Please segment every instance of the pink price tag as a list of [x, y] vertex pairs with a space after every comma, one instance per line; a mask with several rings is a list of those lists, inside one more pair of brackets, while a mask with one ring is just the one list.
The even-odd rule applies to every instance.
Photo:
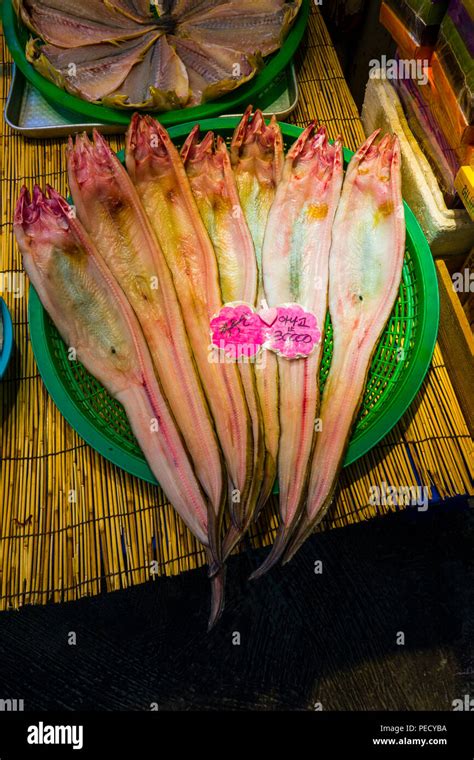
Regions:
[[251, 306], [244, 303], [226, 304], [210, 322], [212, 345], [223, 351], [228, 358], [236, 360], [254, 358], [266, 340], [265, 326], [258, 315]]
[[316, 345], [320, 344], [322, 335], [315, 316], [296, 304], [287, 304], [276, 309], [266, 310], [264, 319], [269, 322], [266, 315], [271, 311], [272, 323], [267, 329], [264, 347], [287, 359], [306, 358], [312, 353]]

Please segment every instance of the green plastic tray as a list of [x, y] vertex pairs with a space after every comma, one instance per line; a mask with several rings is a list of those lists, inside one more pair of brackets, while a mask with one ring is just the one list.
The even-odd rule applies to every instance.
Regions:
[[[275, 81], [291, 61], [304, 35], [309, 15], [310, 0], [303, 0], [298, 16], [281, 49], [276, 53], [266, 59], [265, 67], [249, 82], [224, 97], [201, 106], [176, 110], [160, 114], [152, 113], [164, 126], [186, 123], [230, 113], [240, 113], [250, 103], [260, 102], [265, 97], [267, 90], [271, 90]], [[108, 124], [129, 124], [133, 110], [114, 109], [88, 102], [61, 89], [42, 76], [26, 59], [25, 46], [30, 32], [17, 17], [12, 5], [12, 0], [3, 0], [3, 29], [6, 42], [15, 63], [29, 81], [57, 110], [79, 114], [85, 117], [86, 121]]]
[[[399, 297], [373, 359], [362, 405], [344, 464], [350, 464], [374, 447], [395, 425], [416, 396], [430, 364], [437, 335], [439, 319], [439, 300], [437, 280], [431, 252], [415, 217], [405, 203], [407, 231], [407, 246]], [[66, 347], [49, 317], [44, 310], [34, 289], [30, 286], [29, 321], [31, 340], [38, 367], [46, 387], [62, 414], [83, 439], [105, 457], [129, 473], [152, 483], [156, 482], [137, 444], [122, 408], [79, 363], [69, 361]], [[222, 118], [200, 122], [203, 132], [211, 129], [219, 133], [229, 142], [240, 118]], [[328, 318], [321, 372], [321, 388], [327, 378], [332, 354], [332, 329]], [[280, 124], [287, 149], [303, 130], [294, 125]], [[175, 143], [180, 147], [194, 124], [173, 127], [169, 131]], [[353, 154], [346, 149], [344, 157], [346, 166]], [[404, 349], [404, 358], [400, 360], [400, 349]]]

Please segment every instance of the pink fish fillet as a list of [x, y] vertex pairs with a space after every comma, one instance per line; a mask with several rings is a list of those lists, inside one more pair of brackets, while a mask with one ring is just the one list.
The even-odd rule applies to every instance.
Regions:
[[161, 125], [149, 116], [141, 117], [135, 113], [127, 134], [126, 165], [158, 239], [171, 272], [196, 363], [213, 417], [229, 476], [230, 506], [232, 518], [237, 528], [242, 528], [252, 481], [253, 457], [253, 438], [249, 413], [238, 368], [235, 364], [224, 361], [210, 349], [210, 321], [221, 310], [222, 302], [215, 251], [199, 212], [180, 156], [170, 137]]
[[[296, 303], [314, 314], [322, 334], [326, 317], [332, 225], [340, 197], [343, 178], [343, 161], [341, 140], [330, 146], [324, 126], [317, 131], [314, 122], [302, 134], [289, 151], [267, 224], [262, 257], [263, 276], [266, 299], [271, 308], [288, 303]], [[279, 357], [280, 425], [280, 438], [278, 468], [281, 523], [277, 538], [267, 559], [252, 577], [259, 577], [277, 562], [282, 555], [304, 506], [305, 489], [319, 404], [319, 370], [324, 342], [323, 338], [308, 358], [290, 360]]]
[[168, 403], [185, 441], [197, 475], [212, 506], [209, 516], [209, 540], [216, 559], [220, 557], [220, 525], [225, 499], [224, 476], [220, 450], [202, 387], [197, 373], [180, 306], [168, 266], [129, 176], [102, 136], [95, 132], [93, 144], [85, 135], [78, 135], [74, 146], [71, 139], [68, 150], [68, 162], [70, 186], [78, 217], [95, 242], [96, 247], [126, 296], [138, 319], [148, 345], [160, 381]]
[[400, 150], [398, 137], [387, 135], [377, 144], [377, 130], [355, 154], [349, 165], [334, 225], [329, 267], [329, 308], [333, 327], [334, 343], [331, 367], [322, 398], [320, 414], [322, 429], [315, 433], [315, 446], [311, 467], [307, 506], [286, 554], [286, 562], [291, 558], [324, 515], [332, 500], [352, 428], [361, 403], [372, 358], [398, 295], [403, 266], [405, 246], [405, 218], [401, 191]]
[[[258, 274], [253, 241], [240, 202], [228, 151], [224, 140], [210, 131], [200, 143], [198, 125], [191, 132], [182, 149], [181, 154], [199, 211], [215, 249], [219, 271], [220, 284], [224, 303], [243, 302], [254, 306], [256, 302], [258, 281]], [[254, 449], [254, 462], [252, 488], [245, 510], [245, 518], [239, 531], [232, 527], [225, 542], [227, 554], [251, 524], [261, 487], [264, 469], [265, 447], [262, 418], [256, 385], [254, 366], [245, 358], [239, 362], [239, 369], [252, 422]]]
[[[75, 218], [67, 202], [49, 186], [46, 196], [36, 185], [32, 200], [25, 186], [22, 190], [15, 212], [14, 228], [26, 271], [43, 304], [67, 345], [74, 348], [77, 358], [124, 408], [138, 442], [152, 470], [172, 504], [197, 539], [209, 549], [206, 500], [194, 473], [182, 440], [154, 374], [151, 358], [137, 320], [122, 291], [107, 268], [81, 224]], [[222, 576], [213, 582], [214, 596], [211, 621], [218, 616], [222, 603]]]

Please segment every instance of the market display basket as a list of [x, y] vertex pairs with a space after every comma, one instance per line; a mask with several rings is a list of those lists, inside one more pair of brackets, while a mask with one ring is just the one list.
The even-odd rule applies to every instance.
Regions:
[[[251, 81], [239, 87], [231, 93], [216, 100], [199, 106], [171, 111], [153, 115], [165, 126], [201, 120], [229, 113], [240, 113], [247, 105], [265, 97], [267, 91], [271, 91], [275, 82], [293, 58], [305, 34], [310, 10], [310, 0], [303, 0], [299, 13], [281, 49], [265, 59], [265, 66]], [[3, 29], [6, 42], [15, 63], [27, 79], [56, 110], [84, 117], [84, 121], [107, 124], [126, 125], [130, 122], [133, 110], [115, 109], [86, 101], [67, 92], [43, 77], [27, 59], [25, 53], [25, 45], [31, 33], [18, 18], [13, 7], [13, 0], [3, 0]]]
[[[436, 340], [439, 320], [439, 301], [437, 279], [430, 249], [413, 214], [405, 203], [406, 225], [406, 251], [399, 296], [373, 358], [362, 404], [345, 460], [345, 465], [350, 464], [370, 450], [394, 427], [415, 397], [429, 368]], [[129, 473], [152, 483], [156, 481], [136, 442], [123, 409], [85, 369], [80, 363], [69, 360], [67, 350], [55, 327], [42, 306], [34, 289], [30, 286], [29, 307], [29, 322], [32, 346], [40, 373], [47, 389], [63, 415], [82, 438], [102, 455]], [[240, 118], [220, 118], [200, 121], [201, 131], [214, 130], [229, 143]], [[330, 321], [328, 317], [321, 371], [321, 389], [326, 381], [332, 355], [332, 334]], [[193, 123], [173, 127], [169, 131], [174, 143], [180, 148], [195, 123]], [[292, 125], [280, 124], [287, 150], [303, 130]], [[353, 153], [345, 149], [344, 158], [346, 167]]]
[[0, 350], [0, 380], [2, 379], [7, 369], [13, 350], [13, 328], [11, 316], [6, 304], [2, 297], [0, 300], [0, 309], [2, 324], [2, 344]]

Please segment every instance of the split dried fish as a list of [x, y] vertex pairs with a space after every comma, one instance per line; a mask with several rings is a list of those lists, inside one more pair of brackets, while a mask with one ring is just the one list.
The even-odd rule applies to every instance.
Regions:
[[230, 482], [230, 508], [235, 527], [242, 528], [243, 516], [251, 488], [253, 463], [253, 440], [250, 417], [238, 368], [235, 364], [227, 362], [210, 350], [210, 321], [223, 307], [216, 256], [210, 239], [199, 213], [186, 173], [178, 152], [165, 129], [151, 117], [135, 114], [127, 134], [126, 147], [126, 165], [158, 239], [171, 272], [192, 348], [223, 452]]
[[[224, 140], [210, 131], [200, 143], [198, 125], [191, 132], [182, 149], [181, 155], [199, 211], [214, 247], [217, 259], [223, 303], [242, 302], [254, 306], [256, 302], [258, 281], [258, 274], [253, 241], [240, 202], [228, 151]], [[244, 519], [239, 530], [232, 529], [226, 540], [226, 554], [230, 552], [235, 544], [251, 524], [261, 487], [264, 470], [265, 450], [263, 424], [256, 384], [254, 368], [246, 356], [238, 364], [252, 423], [254, 458], [252, 489], [246, 504]]]
[[89, 0], [84, 4], [77, 5], [73, 0], [67, 0], [63, 3], [58, 0], [46, 0], [42, 3], [38, 0], [20, 0], [19, 11], [23, 21], [33, 33], [53, 45], [65, 48], [73, 48], [105, 42], [116, 42], [134, 38], [154, 29], [154, 26], [145, 26], [126, 18], [121, 13], [116, 13], [97, 0]]
[[[313, 314], [322, 333], [326, 317], [332, 225], [340, 197], [343, 178], [342, 146], [339, 139], [334, 146], [329, 144], [325, 128], [317, 129], [314, 122], [301, 135], [287, 154], [282, 179], [278, 186], [267, 224], [262, 257], [263, 278], [266, 299], [270, 308], [289, 303], [296, 303]], [[293, 359], [278, 358], [280, 433], [278, 471], [281, 525], [271, 551], [266, 560], [252, 577], [259, 577], [280, 559], [305, 504], [307, 477], [319, 405], [319, 372], [324, 342], [323, 337], [308, 358]]]
[[[44, 306], [67, 345], [74, 348], [77, 358], [124, 408], [135, 436], [150, 466], [170, 501], [198, 540], [208, 547], [207, 510], [206, 500], [197, 480], [182, 440], [154, 374], [152, 361], [138, 322], [124, 294], [95, 248], [91, 240], [65, 200], [50, 187], [46, 196], [36, 185], [32, 199], [24, 186], [15, 213], [15, 232], [26, 270]], [[219, 616], [223, 600], [222, 574], [218, 573], [213, 582], [213, 604], [210, 624]]]
[[[264, 295], [262, 269], [262, 253], [264, 237], [269, 213], [275, 197], [276, 190], [281, 178], [284, 158], [282, 134], [277, 122], [274, 118], [266, 125], [261, 111], [257, 110], [251, 119], [253, 107], [249, 106], [235, 131], [231, 147], [231, 160], [242, 207], [253, 239], [258, 271], [257, 303], [260, 308]], [[257, 515], [270, 496], [276, 477], [280, 429], [279, 424], [278, 366], [276, 356], [270, 352], [266, 352], [265, 363], [255, 365], [256, 381], [264, 427], [266, 453], [264, 477], [256, 512]]]
[[387, 135], [377, 144], [378, 129], [354, 155], [348, 168], [333, 228], [329, 267], [329, 308], [333, 327], [334, 343], [332, 360], [322, 399], [320, 413], [322, 429], [316, 433], [306, 508], [286, 555], [286, 562], [291, 558], [320, 521], [331, 503], [354, 421], [360, 407], [373, 354], [396, 300], [401, 280], [405, 248], [405, 221], [401, 189], [400, 148], [398, 138]]
[[29, 61], [33, 62], [38, 71], [58, 86], [89, 101], [97, 101], [115, 91], [124, 81], [134, 65], [142, 60], [147, 51], [160, 36], [160, 32], [153, 31], [136, 39], [129, 40], [119, 46], [108, 43], [91, 45], [70, 50], [51, 45], [40, 45], [37, 40], [31, 39], [27, 46], [26, 54]]
[[191, 95], [188, 105], [196, 105], [218, 98], [251, 79], [261, 65], [260, 59], [252, 58], [233, 48], [211, 43], [202, 44], [190, 39], [182, 39], [173, 35], [168, 36], [169, 41], [186, 67], [188, 76]]
[[96, 243], [96, 247], [127, 297], [137, 316], [146, 339], [166, 398], [186, 443], [197, 475], [209, 500], [209, 544], [217, 560], [220, 559], [220, 527], [225, 495], [223, 470], [220, 452], [209, 411], [194, 362], [177, 296], [167, 264], [131, 180], [103, 137], [95, 132], [93, 145], [85, 135], [77, 136], [75, 147], [70, 140], [68, 155], [69, 180], [73, 199], [78, 217]]
[[105, 106], [127, 108], [147, 108], [151, 110], [167, 111], [183, 107], [189, 101], [189, 81], [186, 68], [174, 49], [169, 43], [166, 36], [162, 35], [147, 52], [142, 62], [135, 64], [122, 84], [113, 92], [101, 99]]
[[237, 48], [245, 54], [267, 56], [280, 48], [299, 10], [301, 2], [286, 2], [282, 0], [240, 0], [240, 2], [219, 3], [208, 9], [199, 9], [199, 13], [195, 13], [178, 26], [177, 35], [190, 38], [206, 48], [210, 45], [219, 45]]

